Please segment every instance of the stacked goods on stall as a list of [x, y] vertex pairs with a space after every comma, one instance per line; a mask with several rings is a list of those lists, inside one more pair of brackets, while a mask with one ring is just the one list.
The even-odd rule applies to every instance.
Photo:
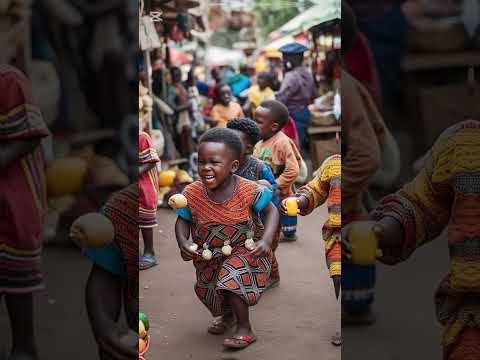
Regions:
[[148, 317], [142, 312], [139, 312], [139, 325], [138, 342], [139, 356], [139, 360], [145, 360], [145, 356], [148, 350], [150, 343], [150, 337], [148, 333], [150, 326]]

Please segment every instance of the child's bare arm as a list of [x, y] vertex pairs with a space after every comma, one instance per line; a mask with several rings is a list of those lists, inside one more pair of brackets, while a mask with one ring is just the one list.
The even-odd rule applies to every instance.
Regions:
[[137, 356], [138, 351], [136, 347], [129, 347], [121, 342], [121, 335], [117, 327], [117, 322], [120, 315], [122, 300], [122, 282], [120, 278], [109, 273], [96, 265], [94, 265], [87, 282], [86, 291], [86, 301], [87, 311], [94, 335], [101, 352], [111, 358], [122, 360], [132, 359]]
[[39, 139], [34, 140], [21, 140], [9, 141], [0, 145], [0, 169], [5, 169], [13, 163], [32, 151], [41, 144]]
[[261, 240], [256, 243], [256, 247], [252, 252], [252, 254], [259, 257], [268, 255], [271, 248], [273, 239], [276, 233], [279, 223], [279, 215], [278, 211], [274, 205], [270, 202], [263, 210], [265, 216], [264, 225], [264, 233]]
[[175, 232], [178, 245], [182, 255], [182, 258], [186, 261], [192, 260], [200, 255], [197, 252], [192, 250], [189, 248], [193, 243], [189, 241], [190, 231], [190, 223], [181, 217], [179, 216], [177, 219], [175, 226]]

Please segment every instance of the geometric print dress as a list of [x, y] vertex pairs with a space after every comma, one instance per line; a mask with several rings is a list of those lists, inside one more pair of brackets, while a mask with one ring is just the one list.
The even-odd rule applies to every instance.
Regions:
[[480, 359], [480, 192], [480, 122], [469, 120], [457, 124], [446, 130], [439, 138], [428, 153], [424, 166], [416, 178], [396, 193], [385, 197], [371, 216], [377, 221], [387, 216], [395, 218], [403, 227], [405, 233], [402, 247], [397, 254], [392, 254], [392, 261], [400, 262], [406, 260], [418, 248], [435, 239], [447, 228], [447, 242], [450, 258], [450, 268], [438, 287], [435, 296], [435, 302], [437, 318], [444, 328], [443, 337], [444, 359], [453, 360], [469, 360]]
[[308, 199], [308, 204], [307, 208], [301, 211], [301, 215], [308, 215], [316, 208], [326, 202], [328, 209], [328, 218], [322, 229], [322, 234], [325, 244], [325, 251], [327, 266], [329, 270], [330, 276], [341, 276], [341, 155], [337, 154], [329, 157], [324, 161], [319, 170], [317, 177], [298, 190], [297, 196], [302, 195]]
[[[208, 197], [205, 186], [199, 180], [185, 187], [183, 194], [187, 197], [188, 204], [186, 208], [177, 210], [177, 214], [191, 224], [191, 235], [193, 242], [198, 245], [201, 253], [205, 242], [214, 255], [208, 262], [201, 257], [193, 261], [196, 272], [195, 292], [199, 299], [209, 310], [213, 316], [218, 316], [232, 312], [224, 298], [223, 291], [230, 291], [240, 296], [247, 305], [252, 306], [258, 302], [266, 287], [266, 283], [272, 269], [272, 253], [265, 257], [256, 258], [243, 246], [249, 233], [253, 231], [255, 241], [260, 240], [263, 233], [263, 228], [257, 215], [271, 202], [271, 192], [252, 181], [244, 179], [234, 175], [235, 190], [232, 196], [222, 203], [213, 202]], [[223, 255], [221, 248], [226, 240], [230, 241], [233, 253], [229, 256]]]

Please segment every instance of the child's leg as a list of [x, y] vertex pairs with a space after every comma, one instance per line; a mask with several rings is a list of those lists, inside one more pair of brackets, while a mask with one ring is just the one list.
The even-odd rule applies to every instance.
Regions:
[[241, 297], [234, 293], [226, 290], [225, 295], [227, 300], [231, 306], [236, 318], [237, 322], [237, 328], [234, 334], [236, 336], [253, 335], [249, 318], [249, 308], [247, 304], [241, 299]]
[[144, 251], [143, 255], [139, 258], [139, 270], [145, 270], [151, 268], [157, 264], [155, 257], [153, 242], [153, 228], [143, 228], [142, 226], [141, 230], [144, 243]]
[[295, 241], [296, 239], [297, 216], [288, 216], [282, 213], [280, 213], [280, 222], [283, 235], [283, 240], [286, 241]]
[[9, 360], [34, 360], [38, 359], [37, 348], [36, 350], [33, 319], [33, 294], [23, 294], [19, 295], [6, 295], [6, 301], [12, 330], [13, 348]]
[[150, 255], [154, 256], [155, 255], [153, 243], [153, 228], [141, 228], [142, 235], [144, 243], [144, 255]]
[[339, 299], [341, 284], [341, 276], [335, 275], [336, 276], [332, 276], [332, 279], [335, 292], [336, 297], [337, 301]]

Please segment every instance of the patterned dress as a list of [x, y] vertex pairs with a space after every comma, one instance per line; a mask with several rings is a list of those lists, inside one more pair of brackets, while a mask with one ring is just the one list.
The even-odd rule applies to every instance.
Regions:
[[319, 170], [318, 176], [309, 183], [298, 190], [297, 196], [302, 195], [306, 196], [308, 200], [308, 209], [302, 210], [301, 215], [308, 215], [316, 208], [326, 202], [328, 207], [328, 220], [324, 225], [322, 231], [322, 235], [325, 242], [325, 250], [327, 266], [331, 276], [341, 276], [341, 155], [332, 155], [325, 160]]
[[[245, 303], [251, 306], [256, 305], [266, 288], [266, 283], [272, 269], [272, 254], [266, 257], [256, 258], [244, 246], [248, 231], [254, 231], [256, 241], [261, 238], [263, 231], [258, 220], [257, 216], [271, 200], [271, 193], [251, 181], [235, 176], [236, 186], [234, 193], [231, 198], [222, 203], [215, 203], [209, 199], [204, 186], [199, 180], [185, 187], [184, 194], [188, 201], [188, 207], [177, 211], [178, 215], [191, 223], [191, 235], [194, 242], [202, 249], [204, 244], [208, 244], [209, 249], [213, 252], [213, 260], [207, 261], [201, 258], [194, 260], [197, 280], [195, 286], [196, 294], [203, 304], [209, 309], [213, 316], [219, 316], [231, 310], [224, 300], [223, 291], [230, 291], [241, 297]], [[227, 239], [233, 249], [231, 256], [224, 256], [221, 249]]]
[[451, 262], [450, 271], [440, 284], [435, 295], [437, 318], [444, 327], [443, 340], [445, 359], [480, 359], [480, 275], [480, 121], [466, 121], [447, 129], [440, 137], [429, 152], [424, 168], [412, 182], [406, 185], [398, 192], [383, 199], [380, 205], [373, 214], [373, 218], [377, 220], [387, 216], [397, 219], [404, 226], [405, 234], [402, 251], [397, 254], [398, 262], [407, 259], [415, 249], [439, 236], [444, 228], [448, 226], [448, 244]]
[[[46, 192], [45, 167], [41, 146], [5, 168], [0, 170], [0, 294], [30, 293], [42, 289], [44, 285], [41, 269], [41, 259], [43, 232], [43, 219], [46, 209]], [[49, 134], [39, 109], [32, 104], [27, 78], [17, 70], [9, 66], [0, 66], [0, 143], [4, 144], [20, 140], [38, 139], [48, 136]]]
[[[250, 156], [245, 163], [235, 174], [241, 177], [253, 181], [264, 180], [268, 181], [272, 187], [272, 192], [274, 193], [276, 189], [276, 181], [271, 169], [267, 164], [260, 160], [252, 156]], [[272, 246], [273, 258], [271, 276], [273, 278], [279, 278], [279, 266], [275, 254], [276, 249], [278, 248], [280, 232], [280, 225], [272, 242]], [[272, 198], [272, 202], [276, 207], [280, 201], [276, 197]]]
[[[156, 216], [158, 200], [158, 171], [156, 165], [154, 167], [140, 175], [139, 180], [139, 227], [144, 228], [149, 228], [157, 226]], [[159, 162], [159, 158], [152, 141], [149, 135], [144, 132], [139, 132], [139, 164], [141, 165]]]

